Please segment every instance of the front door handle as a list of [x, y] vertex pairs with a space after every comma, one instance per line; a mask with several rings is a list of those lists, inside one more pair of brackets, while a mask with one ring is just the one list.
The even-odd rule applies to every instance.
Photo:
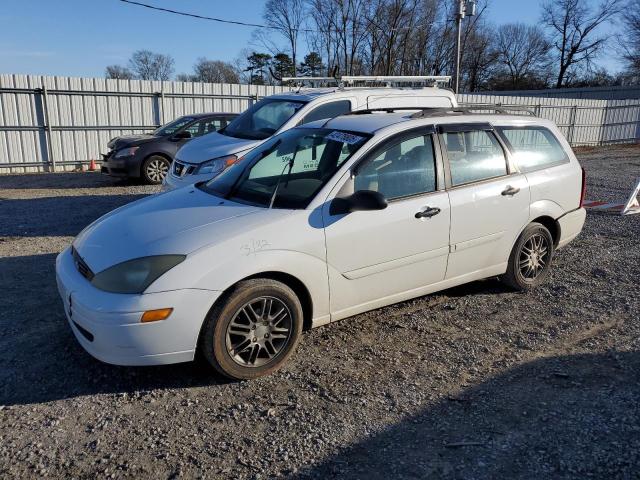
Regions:
[[513, 196], [520, 192], [520, 188], [510, 186], [506, 186], [508, 187], [503, 191], [501, 193], [502, 196]]
[[425, 210], [418, 212], [415, 214], [415, 218], [419, 219], [424, 218], [430, 218], [440, 213], [441, 209], [437, 207], [432, 208], [428, 206]]

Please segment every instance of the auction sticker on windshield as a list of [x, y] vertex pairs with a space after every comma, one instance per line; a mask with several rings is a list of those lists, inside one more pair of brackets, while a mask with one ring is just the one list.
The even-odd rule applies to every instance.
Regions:
[[350, 144], [357, 144], [365, 138], [363, 137], [343, 132], [334, 131], [327, 136], [328, 140]]

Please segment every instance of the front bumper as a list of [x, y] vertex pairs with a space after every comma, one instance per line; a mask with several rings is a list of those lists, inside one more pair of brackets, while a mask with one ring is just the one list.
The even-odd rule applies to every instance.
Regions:
[[[186, 289], [137, 295], [113, 294], [96, 289], [77, 271], [69, 247], [56, 258], [56, 276], [58, 288], [70, 327], [81, 346], [94, 357], [104, 362], [117, 365], [157, 365], [184, 362], [193, 360], [202, 323], [220, 292], [204, 290]], [[173, 312], [166, 320], [149, 323], [139, 323], [143, 311], [161, 308], [174, 308]]]
[[114, 159], [113, 152], [103, 156], [101, 167], [101, 173], [115, 177], [140, 177], [140, 161], [137, 160], [135, 156], [126, 157]]

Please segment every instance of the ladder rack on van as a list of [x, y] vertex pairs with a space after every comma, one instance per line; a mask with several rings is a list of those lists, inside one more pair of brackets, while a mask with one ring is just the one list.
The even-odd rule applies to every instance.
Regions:
[[385, 84], [386, 87], [397, 86], [409, 84], [422, 84], [426, 86], [436, 86], [448, 84], [451, 80], [451, 76], [336, 76], [334, 77], [281, 77], [282, 83], [289, 82], [293, 82], [299, 85], [306, 84], [313, 86], [318, 86], [324, 83], [334, 83], [339, 87], [343, 87], [347, 85], [353, 85], [357, 83], [372, 83]]

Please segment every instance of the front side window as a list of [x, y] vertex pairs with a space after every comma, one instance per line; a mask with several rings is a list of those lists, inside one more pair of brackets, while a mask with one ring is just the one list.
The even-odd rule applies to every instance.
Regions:
[[203, 135], [217, 131], [224, 127], [226, 124], [225, 120], [221, 118], [215, 118], [213, 119], [208, 119], [203, 121], [203, 128], [202, 133]]
[[200, 188], [213, 194], [240, 202], [266, 207], [298, 209], [306, 207], [324, 185], [335, 173], [368, 139], [367, 135], [339, 131], [331, 129], [296, 128], [279, 134], [258, 147], [245, 157], [244, 161], [231, 167], [223, 173]]
[[304, 106], [306, 102], [280, 99], [270, 99], [266, 98], [258, 102], [239, 116], [234, 119], [221, 133], [228, 136], [245, 139], [262, 140], [271, 136], [277, 132], [298, 110]]
[[190, 117], [181, 117], [169, 123], [168, 123], [154, 131], [152, 135], [159, 136], [169, 136], [174, 134], [181, 129], [186, 125], [194, 121], [194, 118]]
[[305, 116], [303, 123], [310, 123], [314, 121], [330, 119], [342, 115], [351, 111], [351, 102], [348, 100], [343, 100], [341, 101], [330, 102], [319, 106], [314, 109]]
[[452, 186], [456, 186], [507, 175], [507, 165], [504, 153], [494, 134], [488, 131], [478, 130], [462, 132], [447, 132], [442, 135], [447, 152], [449, 162]]
[[415, 137], [405, 139], [392, 144], [358, 167], [355, 178], [355, 190], [373, 190], [382, 194], [389, 200], [436, 191], [436, 179], [435, 158], [432, 139], [431, 135], [420, 135]]
[[498, 129], [508, 142], [514, 152], [513, 157], [521, 172], [524, 173], [568, 162], [569, 159], [566, 153], [554, 135], [548, 129], [541, 127], [525, 127], [521, 128], [515, 127], [498, 127]]

